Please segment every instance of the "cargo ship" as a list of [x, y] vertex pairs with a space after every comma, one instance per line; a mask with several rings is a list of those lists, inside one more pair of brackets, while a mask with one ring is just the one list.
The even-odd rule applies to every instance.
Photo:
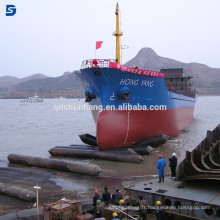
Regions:
[[83, 61], [80, 71], [77, 75], [85, 91], [86, 102], [90, 105], [94, 120], [96, 124], [96, 135], [97, 143], [100, 149], [105, 150], [117, 148], [133, 146], [145, 139], [159, 135], [166, 135], [171, 137], [175, 137], [182, 131], [189, 127], [192, 121], [197, 92], [192, 89], [191, 76], [186, 76], [183, 68], [163, 69], [159, 72], [139, 69], [135, 67], [130, 68], [120, 64], [120, 38], [122, 34], [119, 27], [119, 7], [117, 3], [116, 10], [116, 30], [113, 34], [116, 38], [116, 59], [92, 59]]

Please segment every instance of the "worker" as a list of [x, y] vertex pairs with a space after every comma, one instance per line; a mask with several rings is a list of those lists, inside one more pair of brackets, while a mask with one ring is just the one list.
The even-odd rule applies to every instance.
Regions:
[[165, 161], [162, 157], [162, 154], [159, 154], [159, 159], [157, 165], [158, 172], [159, 178], [158, 184], [159, 183], [161, 183], [161, 179], [163, 183], [164, 181], [164, 167], [166, 166], [166, 162]]
[[113, 205], [117, 205], [118, 206], [119, 205], [119, 201], [116, 199], [116, 195], [114, 194], [113, 194], [111, 199], [110, 199], [109, 203]]
[[96, 211], [95, 214], [96, 214], [96, 218], [101, 218], [103, 216], [103, 212], [104, 206], [99, 198], [97, 201], [96, 209], [94, 210]]
[[113, 220], [119, 220], [118, 215], [116, 212], [112, 212], [114, 213], [112, 214]]
[[108, 191], [108, 189], [105, 185], [104, 190], [104, 191], [102, 195], [103, 200], [106, 206], [108, 204], [111, 198], [111, 195]]
[[98, 190], [94, 190], [94, 194], [95, 194], [93, 198], [93, 208], [94, 214], [96, 210], [97, 200], [101, 198], [100, 197], [98, 194]]
[[171, 158], [169, 158], [170, 163], [169, 164], [171, 171], [171, 179], [173, 179], [173, 181], [176, 177], [176, 170], [177, 162], [176, 153], [173, 153]]
[[98, 62], [95, 58], [92, 62], [92, 66], [93, 68], [96, 67], [100, 67], [98, 64]]
[[119, 206], [125, 208], [128, 206], [126, 205], [124, 200], [122, 198], [119, 202]]
[[119, 202], [120, 205], [123, 205], [125, 202], [122, 198]]
[[139, 210], [140, 216], [143, 220], [147, 220], [147, 217], [148, 205], [147, 201], [143, 199], [143, 196], [139, 196], [140, 201], [139, 204]]
[[115, 199], [119, 202], [122, 198], [123, 200], [122, 196], [122, 193], [119, 192], [119, 188], [117, 186], [116, 188], [116, 192], [112, 194], [115, 195]]
[[159, 201], [156, 202], [156, 207], [155, 211], [156, 217], [157, 220], [165, 220], [165, 211], [163, 207], [161, 206], [161, 202]]
[[96, 66], [98, 65], [98, 62], [95, 58], [92, 62], [93, 65]]
[[128, 206], [130, 202], [130, 198], [129, 195], [127, 195], [124, 197], [125, 205], [127, 205]]

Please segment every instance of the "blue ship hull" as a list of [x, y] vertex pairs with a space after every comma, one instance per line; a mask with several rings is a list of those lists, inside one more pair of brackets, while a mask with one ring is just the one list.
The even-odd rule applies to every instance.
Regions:
[[[164, 78], [141, 75], [122, 71], [118, 69], [106, 67], [91, 68], [82, 68], [80, 73], [77, 76], [81, 83], [86, 93], [90, 95], [89, 104], [94, 107], [92, 111], [97, 128], [97, 132], [96, 136], [99, 147], [104, 150], [114, 148], [131, 146], [146, 138], [162, 134], [170, 136], [177, 136], [180, 132], [188, 127], [192, 121], [196, 98], [183, 95], [168, 91]], [[101, 106], [103, 111], [99, 111]], [[124, 93], [128, 96], [123, 97]]]

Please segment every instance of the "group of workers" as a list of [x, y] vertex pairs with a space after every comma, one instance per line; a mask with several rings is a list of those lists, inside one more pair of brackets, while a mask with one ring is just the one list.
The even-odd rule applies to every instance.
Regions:
[[[158, 183], [164, 182], [164, 169], [166, 165], [166, 163], [165, 159], [162, 158], [162, 154], [159, 154], [159, 159], [157, 163], [157, 167], [158, 171], [159, 179]], [[169, 165], [171, 170], [171, 179], [175, 180], [176, 176], [176, 170], [177, 162], [176, 153], [173, 153], [171, 158], [169, 158], [169, 163], [170, 161]]]
[[109, 192], [107, 187], [104, 187], [104, 191], [101, 196], [100, 194], [99, 196], [98, 191], [99, 190], [95, 190], [94, 193], [95, 194], [93, 198], [93, 210], [96, 217], [97, 218], [103, 217], [102, 216], [104, 207], [110, 205], [121, 206], [125, 207], [127, 202], [128, 201], [126, 200], [130, 198], [128, 196], [123, 199], [122, 194], [119, 190], [119, 189], [117, 186], [115, 193], [114, 192], [111, 197], [111, 195]]
[[[92, 62], [92, 68], [99, 67], [100, 67], [98, 64], [98, 60], [96, 59], [95, 58]], [[133, 66], [133, 69], [138, 69], [138, 67], [137, 66]], [[115, 62], [118, 63], [118, 62], [117, 58]], [[90, 66], [87, 67], [90, 68]]]
[[[114, 208], [117, 207], [121, 210], [128, 208], [128, 206], [139, 206], [139, 213], [142, 220], [146, 220], [147, 218], [148, 208], [148, 204], [146, 200], [144, 200], [142, 196], [139, 196], [139, 202], [138, 204], [136, 200], [131, 200], [127, 194], [123, 199], [122, 193], [120, 192], [118, 187], [117, 187], [115, 192], [111, 195], [107, 187], [104, 187], [104, 191], [100, 196], [97, 189], [94, 191], [93, 204], [93, 211], [95, 215], [96, 218], [100, 218], [103, 217], [103, 211], [106, 205]], [[159, 154], [159, 159], [157, 163], [157, 167], [159, 176], [159, 183], [164, 182], [164, 169], [166, 165], [166, 161], [162, 158], [162, 154]], [[171, 178], [175, 180], [176, 174], [176, 170], [177, 162], [176, 153], [173, 153], [171, 158], [169, 158], [169, 164], [171, 171]], [[156, 216], [156, 220], [161, 220], [165, 219], [165, 210], [164, 210], [160, 201], [156, 201], [156, 208], [154, 213]], [[117, 212], [113, 212], [112, 217], [113, 220], [119, 220], [119, 217]], [[136, 204], [133, 203], [136, 201]]]
[[[116, 188], [116, 191], [111, 195], [109, 192], [107, 187], [104, 187], [104, 192], [100, 196], [97, 189], [96, 191], [95, 189], [94, 194], [95, 194], [93, 198], [93, 207], [94, 217], [97, 218], [102, 218], [103, 216], [103, 211], [106, 206], [108, 206], [113, 209], [112, 218], [114, 220], [119, 220], [119, 214], [121, 209], [122, 213], [127, 209], [129, 209], [129, 206], [134, 206], [138, 207], [139, 213], [140, 216], [142, 220], [147, 220], [148, 209], [149, 207], [147, 201], [142, 197], [144, 196], [139, 196], [139, 203], [135, 200], [129, 199], [131, 198], [127, 195], [123, 198], [122, 194], [119, 190], [119, 188]], [[165, 219], [165, 211], [162, 206], [160, 201], [156, 201], [156, 208], [154, 212], [155, 215], [157, 220], [161, 220]]]

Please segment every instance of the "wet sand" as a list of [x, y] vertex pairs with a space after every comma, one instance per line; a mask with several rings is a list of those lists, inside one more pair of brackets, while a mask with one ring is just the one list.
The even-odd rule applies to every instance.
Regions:
[[[93, 193], [94, 189], [98, 189], [101, 193], [103, 190], [103, 186], [106, 185], [110, 186], [110, 191], [114, 190], [116, 186], [120, 186], [121, 179], [114, 179], [103, 177], [92, 177], [84, 175], [69, 173], [71, 172], [57, 171], [51, 170], [32, 167], [23, 167], [19, 165], [15, 165], [8, 167], [0, 167], [0, 182], [6, 183], [28, 189], [29, 190], [36, 191], [32, 188], [38, 183], [41, 188], [39, 191], [39, 205], [42, 206], [46, 203], [56, 202], [62, 198], [68, 198], [66, 199], [85, 201], [92, 200]], [[0, 215], [4, 215], [8, 213], [13, 212], [20, 210], [26, 209], [33, 208], [34, 202], [29, 202], [3, 194], [0, 194]], [[92, 178], [92, 183], [89, 187], [86, 183]]]
[[[25, 168], [20, 167], [16, 167], [0, 168], [0, 182], [1, 182], [25, 188], [29, 190], [36, 191], [32, 188], [38, 183], [41, 188], [39, 192], [39, 202], [42, 206], [44, 203], [53, 202], [64, 197], [68, 197], [71, 199], [79, 199], [79, 194], [73, 191], [61, 190], [59, 186], [49, 179], [54, 175], [50, 171], [46, 170], [39, 169], [31, 167]], [[32, 208], [35, 202], [29, 202], [16, 198], [2, 194], [0, 196], [0, 215], [2, 215], [24, 209]]]
[[[170, 155], [174, 150], [165, 144], [153, 150], [155, 151], [151, 155], [143, 156], [144, 160], [142, 163], [138, 164], [90, 159], [92, 160], [85, 160], [73, 158], [64, 158], [60, 157], [56, 159], [66, 159], [72, 161], [78, 160], [85, 163], [95, 164], [101, 167], [103, 171], [98, 177], [73, 173], [71, 172], [52, 170], [40, 168], [24, 166], [23, 165], [11, 164], [5, 163], [5, 167], [0, 167], [0, 182], [18, 186], [34, 191], [33, 187], [38, 183], [41, 188], [39, 191], [39, 203], [41, 207], [46, 203], [55, 202], [63, 198], [85, 201], [92, 200], [94, 190], [98, 189], [102, 195], [104, 186], [108, 187], [111, 193], [115, 192], [115, 188], [119, 186], [122, 192], [123, 190], [121, 182], [128, 180], [133, 180], [147, 178], [151, 178], [157, 174], [157, 170], [156, 166], [158, 158], [158, 153], [163, 153], [167, 162]], [[32, 208], [35, 202], [28, 202], [5, 195], [0, 194], [0, 215], [2, 215], [24, 209]], [[168, 164], [164, 172], [169, 173], [169, 168]]]

